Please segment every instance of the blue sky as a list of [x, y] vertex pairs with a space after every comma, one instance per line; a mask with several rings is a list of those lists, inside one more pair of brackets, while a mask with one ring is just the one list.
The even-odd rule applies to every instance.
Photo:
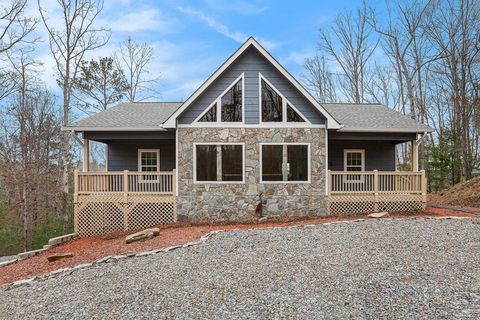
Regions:
[[[241, 45], [246, 38], [253, 36], [277, 58], [294, 76], [299, 77], [303, 71], [303, 62], [306, 57], [312, 56], [315, 52], [319, 28], [330, 25], [337, 14], [343, 10], [355, 9], [362, 1], [285, 1], [263, 0], [246, 1], [242, 0], [198, 0], [194, 1], [172, 0], [105, 0], [105, 8], [97, 24], [106, 26], [112, 30], [111, 40], [106, 46], [91, 53], [88, 58], [112, 55], [120, 42], [131, 36], [136, 42], [146, 42], [155, 49], [155, 59], [151, 66], [151, 72], [155, 75], [160, 74], [161, 80], [159, 87], [161, 101], [183, 101], [230, 55]], [[46, 41], [39, 49], [39, 58], [45, 62], [45, 79], [50, 86], [55, 86], [53, 63], [49, 57], [48, 47]], [[42, 7], [54, 16], [55, 0], [44, 0]]]

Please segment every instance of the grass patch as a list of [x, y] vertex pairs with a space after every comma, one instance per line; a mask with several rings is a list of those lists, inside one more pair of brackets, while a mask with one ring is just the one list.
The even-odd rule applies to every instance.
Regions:
[[[9, 209], [8, 205], [4, 203], [0, 205], [0, 256], [13, 255], [23, 251], [23, 240], [22, 235], [23, 229], [22, 224]], [[27, 246], [27, 250], [33, 250], [42, 248], [46, 244], [50, 238], [63, 235], [63, 220], [54, 215], [45, 214], [42, 218], [38, 219], [31, 233]], [[73, 227], [70, 221], [66, 234], [73, 232]]]
[[22, 250], [21, 227], [20, 223], [13, 216], [10, 211], [7, 204], [0, 204], [0, 256], [13, 255], [17, 253]]

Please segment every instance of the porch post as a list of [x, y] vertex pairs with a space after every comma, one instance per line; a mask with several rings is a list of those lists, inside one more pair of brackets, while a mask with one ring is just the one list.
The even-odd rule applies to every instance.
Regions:
[[89, 158], [90, 150], [89, 143], [89, 139], [84, 139], [83, 144], [83, 172], [88, 172], [89, 170]]
[[[129, 229], [129, 205], [128, 201], [129, 201], [128, 197], [129, 189], [129, 171], [124, 169], [123, 174], [123, 217], [124, 231], [128, 231]], [[139, 176], [136, 176], [137, 179], [139, 179]]]
[[374, 199], [374, 211], [377, 212], [379, 211], [379, 183], [378, 170], [375, 169], [373, 179], [374, 179], [373, 183]]
[[412, 154], [412, 171], [417, 172], [418, 172], [419, 168], [418, 167], [418, 151], [417, 142], [416, 140], [412, 140], [411, 142]]
[[74, 203], [74, 232], [77, 233], [78, 233], [78, 212], [77, 208], [78, 204], [78, 195], [79, 185], [78, 180], [79, 182], [78, 175], [78, 170], [74, 170], [74, 197], [73, 195]]

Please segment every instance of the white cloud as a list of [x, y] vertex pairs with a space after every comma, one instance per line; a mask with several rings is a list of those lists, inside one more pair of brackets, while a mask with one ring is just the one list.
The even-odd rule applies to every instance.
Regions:
[[213, 29], [219, 33], [237, 42], [244, 42], [248, 37], [244, 34], [240, 32], [236, 32], [232, 31], [225, 25], [208, 16], [202, 12], [191, 8], [183, 7], [177, 7], [178, 10], [183, 13], [196, 17], [206, 23], [209, 27]]
[[130, 11], [116, 17], [108, 20], [102, 20], [99, 22], [112, 29], [113, 32], [136, 32], [143, 31], [170, 32], [175, 30], [175, 21], [164, 13], [156, 8], [145, 8], [135, 11]]
[[[176, 8], [181, 12], [195, 17], [204, 22], [211, 28], [217, 32], [239, 43], [246, 41], [249, 36], [241, 32], [235, 31], [230, 30], [228, 26], [225, 25], [213, 18], [207, 15], [201, 11], [186, 7], [180, 7], [180, 6]], [[268, 50], [272, 50], [280, 45], [275, 42], [259, 38], [255, 38]]]

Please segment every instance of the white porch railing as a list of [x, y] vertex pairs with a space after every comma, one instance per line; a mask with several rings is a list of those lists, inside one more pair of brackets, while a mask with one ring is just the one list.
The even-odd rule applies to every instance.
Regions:
[[355, 172], [333, 171], [328, 171], [328, 192], [327, 211], [331, 214], [347, 214], [365, 212], [372, 212], [381, 210], [394, 211], [405, 211], [420, 210], [425, 208], [426, 200], [426, 182], [425, 171], [411, 172], [405, 172], [399, 171], [389, 172], [373, 170], [375, 171]]

